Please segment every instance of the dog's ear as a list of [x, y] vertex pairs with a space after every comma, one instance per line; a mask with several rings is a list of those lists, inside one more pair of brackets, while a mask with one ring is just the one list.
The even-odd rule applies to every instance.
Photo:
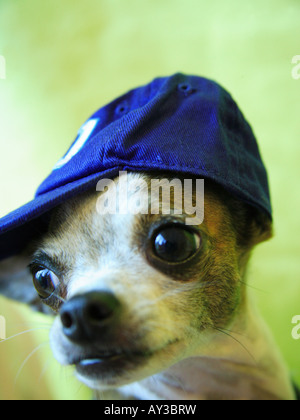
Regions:
[[255, 245], [268, 240], [272, 238], [273, 236], [273, 226], [272, 221], [269, 216], [265, 213], [261, 211], [255, 209], [251, 211], [252, 217], [252, 226], [249, 227], [249, 231], [251, 234], [253, 245]]
[[11, 299], [28, 304], [35, 309], [44, 312], [44, 305], [42, 305], [33, 285], [32, 278], [28, 265], [31, 261], [31, 257], [25, 254], [16, 256], [0, 261], [0, 294]]
[[262, 211], [255, 208], [251, 206], [235, 200], [235, 204], [231, 206], [232, 209], [233, 225], [236, 231], [237, 235], [238, 244], [242, 246], [247, 248], [251, 248], [262, 242], [269, 240], [273, 235], [273, 228], [272, 221], [268, 215]]
[[251, 249], [256, 245], [273, 237], [273, 228], [272, 221], [269, 215], [263, 211], [249, 204], [245, 203], [235, 196], [226, 191], [224, 188], [214, 182], [209, 180], [205, 180], [205, 189], [211, 191], [227, 206], [231, 219], [232, 227], [236, 234], [237, 244], [244, 249]]

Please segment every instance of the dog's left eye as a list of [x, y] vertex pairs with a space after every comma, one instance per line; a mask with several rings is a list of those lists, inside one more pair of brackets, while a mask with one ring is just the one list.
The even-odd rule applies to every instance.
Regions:
[[54, 292], [59, 284], [59, 280], [57, 276], [51, 271], [47, 269], [41, 267], [41, 268], [34, 271], [33, 274], [33, 280], [34, 286], [41, 299], [46, 299], [50, 297]]
[[186, 229], [187, 228], [176, 226], [169, 226], [171, 227], [163, 228], [161, 231], [157, 232], [154, 238], [154, 254], [162, 260], [171, 263], [181, 263], [187, 260], [195, 254], [198, 250], [200, 248], [201, 242], [200, 236], [196, 233]]

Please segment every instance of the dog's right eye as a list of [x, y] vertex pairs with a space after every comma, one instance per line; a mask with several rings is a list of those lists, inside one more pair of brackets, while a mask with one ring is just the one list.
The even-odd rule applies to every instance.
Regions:
[[51, 271], [48, 269], [40, 267], [41, 268], [33, 270], [32, 275], [33, 273], [33, 283], [36, 290], [41, 299], [46, 299], [50, 297], [54, 292], [58, 286], [59, 284], [59, 280], [57, 276]]
[[155, 234], [153, 240], [153, 250], [154, 256], [165, 262], [172, 264], [177, 264], [185, 262], [191, 258], [199, 249], [201, 245], [201, 240], [198, 234], [179, 225], [179, 226], [174, 225], [162, 229]]

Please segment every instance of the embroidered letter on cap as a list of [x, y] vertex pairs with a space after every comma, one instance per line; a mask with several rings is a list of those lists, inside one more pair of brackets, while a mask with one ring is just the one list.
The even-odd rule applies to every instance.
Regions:
[[71, 160], [83, 147], [91, 135], [95, 128], [99, 120], [100, 119], [89, 119], [79, 130], [78, 135], [75, 141], [65, 156], [61, 159], [58, 162], [53, 169], [53, 170], [61, 168], [63, 166]]

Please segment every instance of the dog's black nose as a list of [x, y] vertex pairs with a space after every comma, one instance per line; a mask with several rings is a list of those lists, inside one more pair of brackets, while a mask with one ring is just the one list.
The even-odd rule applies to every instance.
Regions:
[[113, 326], [119, 312], [120, 303], [112, 293], [108, 292], [89, 292], [72, 298], [63, 305], [60, 312], [60, 316], [64, 334], [72, 341], [78, 344], [91, 343], [98, 339], [100, 339], [102, 334]]

